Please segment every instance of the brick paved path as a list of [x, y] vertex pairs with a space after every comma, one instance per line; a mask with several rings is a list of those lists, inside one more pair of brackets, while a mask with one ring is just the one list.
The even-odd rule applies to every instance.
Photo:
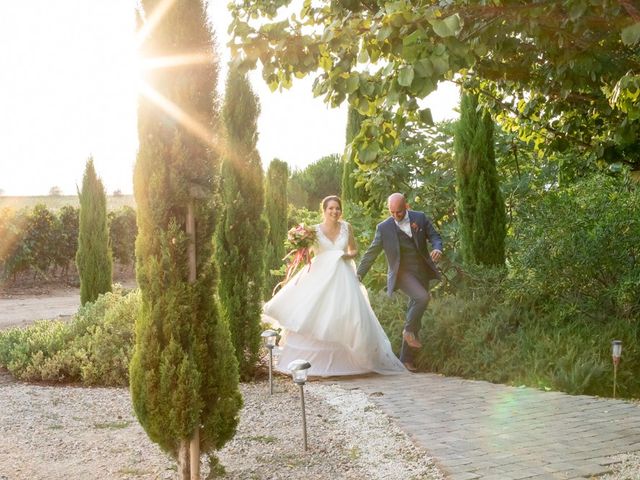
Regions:
[[573, 396], [556, 392], [545, 392], [528, 388], [518, 388], [421, 373], [397, 376], [342, 377], [338, 382], [342, 388], [358, 388], [367, 393], [372, 400], [421, 446], [431, 454], [450, 480], [514, 480], [519, 479], [538, 480], [581, 479], [609, 472], [614, 461], [608, 457], [620, 453], [640, 451], [640, 407], [622, 401], [585, 396]]

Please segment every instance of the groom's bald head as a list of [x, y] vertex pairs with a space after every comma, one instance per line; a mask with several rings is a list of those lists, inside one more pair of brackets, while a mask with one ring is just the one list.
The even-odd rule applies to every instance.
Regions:
[[406, 213], [407, 208], [407, 204], [406, 199], [403, 194], [399, 193], [392, 193], [388, 198], [388, 208], [390, 213], [397, 221], [401, 221], [404, 217]]

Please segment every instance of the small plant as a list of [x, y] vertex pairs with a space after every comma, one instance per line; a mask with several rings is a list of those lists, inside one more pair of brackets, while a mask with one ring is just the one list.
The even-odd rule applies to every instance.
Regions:
[[132, 424], [128, 421], [114, 421], [112, 422], [94, 423], [94, 428], [99, 429], [104, 429], [115, 430], [122, 429], [126, 428]]
[[357, 447], [351, 447], [349, 450], [349, 456], [350, 460], [354, 461], [360, 458], [361, 454], [360, 449]]
[[58, 321], [41, 321], [27, 328], [15, 328], [0, 333], [0, 365], [4, 366], [17, 378], [30, 381], [67, 382], [78, 382], [87, 385], [122, 386], [128, 385], [128, 366], [133, 346], [134, 324], [134, 316], [138, 308], [139, 294], [135, 291], [124, 295], [120, 291], [99, 296], [97, 300], [82, 307], [69, 323]]
[[248, 437], [248, 440], [253, 441], [260, 443], [270, 444], [274, 443], [278, 441], [277, 437], [272, 436], [258, 435], [259, 436], [254, 436]]

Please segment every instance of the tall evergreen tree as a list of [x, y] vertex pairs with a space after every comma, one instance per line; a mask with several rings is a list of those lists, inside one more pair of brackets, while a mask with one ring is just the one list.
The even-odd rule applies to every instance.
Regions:
[[460, 116], [456, 129], [454, 145], [456, 159], [457, 207], [460, 230], [461, 253], [465, 263], [492, 265], [503, 265], [505, 258], [504, 249], [506, 217], [503, 199], [500, 190], [496, 167], [494, 145], [494, 124], [488, 112], [478, 108], [478, 97], [464, 92], [461, 99]]
[[[235, 433], [242, 401], [238, 386], [237, 364], [226, 323], [222, 321], [216, 301], [216, 271], [213, 259], [212, 242], [219, 206], [216, 202], [216, 182], [219, 159], [213, 140], [217, 134], [216, 87], [218, 71], [212, 36], [202, 0], [176, 0], [150, 29], [142, 47], [144, 57], [169, 57], [173, 55], [196, 54], [199, 62], [146, 71], [146, 80], [149, 93], [140, 97], [138, 111], [139, 150], [134, 175], [134, 190], [137, 207], [136, 274], [143, 304], [136, 318], [136, 340], [130, 370], [130, 385], [134, 409], [140, 422], [151, 439], [179, 460], [181, 478], [198, 478], [200, 451], [209, 452], [215, 462], [214, 450], [222, 447]], [[156, 0], [142, 0], [141, 5], [145, 18], [154, 18]]]
[[89, 158], [86, 164], [83, 180], [82, 189], [78, 192], [80, 205], [78, 243], [78, 248], [76, 254], [76, 260], [80, 281], [80, 290], [81, 304], [95, 301], [98, 295], [111, 291], [112, 281], [112, 258], [109, 243], [106, 204], [106, 194], [102, 182], [97, 176], [92, 158]]
[[288, 167], [287, 163], [278, 159], [273, 159], [267, 171], [265, 183], [265, 215], [268, 223], [269, 231], [266, 242], [265, 251], [265, 296], [270, 297], [275, 286], [279, 279], [269, 274], [270, 270], [276, 270], [280, 268], [285, 254], [284, 242], [287, 235], [287, 217], [288, 201], [287, 197]]
[[[363, 189], [357, 189], [355, 185], [356, 181], [353, 174], [357, 167], [355, 161], [345, 152], [343, 161], [342, 182], [342, 199], [345, 203], [350, 202], [356, 203], [366, 200]], [[350, 105], [348, 111], [348, 116], [346, 128], [346, 145], [348, 149], [351, 142], [355, 136], [359, 133], [363, 117], [354, 107]]]
[[304, 169], [292, 171], [288, 181], [288, 202], [298, 207], [303, 207], [313, 211], [317, 211], [323, 198], [329, 195], [334, 195], [341, 190], [342, 158], [339, 154], [330, 154], [319, 159], [306, 166]]
[[241, 378], [250, 378], [253, 374], [258, 358], [260, 343], [260, 320], [262, 295], [264, 282], [264, 257], [266, 226], [263, 216], [264, 200], [262, 167], [257, 149], [257, 121], [259, 113], [258, 99], [251, 89], [247, 77], [231, 67], [227, 79], [223, 112], [226, 140], [221, 176], [223, 205], [216, 235], [216, 256], [220, 271], [219, 297], [224, 317], [229, 325], [240, 369]]

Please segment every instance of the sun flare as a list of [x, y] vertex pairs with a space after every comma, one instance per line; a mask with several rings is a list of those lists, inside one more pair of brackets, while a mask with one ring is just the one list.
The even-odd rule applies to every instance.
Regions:
[[[197, 137], [210, 146], [217, 147], [214, 135], [212, 131], [194, 119], [178, 105], [167, 98], [151, 86], [145, 79], [146, 73], [153, 70], [181, 67], [191, 65], [211, 63], [213, 61], [211, 53], [184, 53], [186, 54], [147, 58], [141, 56], [138, 61], [138, 93], [152, 102]], [[145, 41], [149, 38], [153, 31], [170, 11], [176, 0], [163, 0], [147, 17], [144, 12], [139, 12], [144, 22], [136, 35], [136, 44], [141, 50]]]

